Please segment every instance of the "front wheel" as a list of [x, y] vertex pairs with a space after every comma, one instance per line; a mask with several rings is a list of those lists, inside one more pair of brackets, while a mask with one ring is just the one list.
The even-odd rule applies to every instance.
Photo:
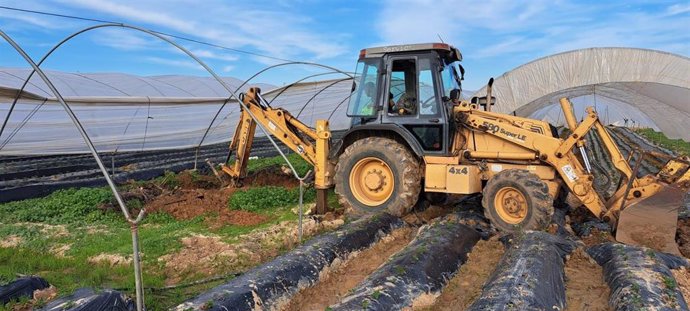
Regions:
[[482, 203], [485, 215], [497, 229], [503, 232], [512, 233], [523, 230], [541, 230], [547, 227], [554, 212], [553, 198], [549, 193], [548, 186], [536, 175], [526, 170], [510, 169], [501, 172], [493, 176], [487, 183], [483, 191]]
[[417, 201], [421, 188], [421, 177], [419, 163], [416, 157], [403, 145], [392, 139], [380, 137], [368, 137], [356, 141], [347, 147], [340, 157], [335, 170], [335, 190], [339, 197], [339, 203], [349, 211], [358, 214], [366, 214], [384, 211], [396, 216], [401, 217], [409, 213]]

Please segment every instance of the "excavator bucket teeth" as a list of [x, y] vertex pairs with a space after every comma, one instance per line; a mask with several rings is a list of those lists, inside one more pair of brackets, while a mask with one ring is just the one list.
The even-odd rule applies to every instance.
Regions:
[[651, 196], [645, 199], [632, 204], [621, 211], [616, 231], [616, 240], [622, 243], [633, 245], [643, 246], [664, 252], [673, 254], [680, 255], [675, 239], [677, 228], [678, 215], [686, 192], [683, 190], [673, 186], [664, 185], [662, 190]]

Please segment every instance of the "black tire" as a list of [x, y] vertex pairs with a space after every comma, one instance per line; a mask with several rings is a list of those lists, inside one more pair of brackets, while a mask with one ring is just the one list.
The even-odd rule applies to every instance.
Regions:
[[[536, 175], [526, 170], [510, 169], [501, 172], [493, 176], [487, 183], [483, 191], [482, 205], [484, 208], [485, 215], [497, 229], [503, 232], [510, 233], [527, 230], [541, 230], [547, 227], [551, 222], [551, 218], [554, 212], [553, 198], [549, 193], [548, 186]], [[495, 205], [495, 198], [501, 189], [510, 187], [515, 189], [521, 193], [525, 200], [527, 207], [526, 215], [519, 223], [510, 223], [500, 216]]]
[[[392, 139], [380, 137], [368, 137], [356, 141], [347, 147], [340, 157], [335, 169], [335, 191], [338, 196], [339, 202], [349, 214], [360, 215], [380, 212], [384, 207], [386, 212], [395, 216], [402, 217], [411, 211], [418, 199], [421, 188], [421, 175], [419, 161], [404, 145]], [[368, 157], [373, 157], [381, 160], [389, 166], [394, 177], [395, 182], [392, 194], [385, 202], [377, 206], [368, 206], [358, 201], [353, 193], [350, 184], [350, 173], [357, 162]]]

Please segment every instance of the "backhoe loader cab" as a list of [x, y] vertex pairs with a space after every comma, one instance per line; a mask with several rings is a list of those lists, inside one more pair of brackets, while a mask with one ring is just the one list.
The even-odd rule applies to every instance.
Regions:
[[463, 71], [459, 63], [463, 57], [457, 49], [447, 44], [436, 43], [393, 46], [370, 48], [361, 50], [347, 113], [352, 119], [352, 130], [360, 130], [370, 128], [385, 129], [411, 139], [416, 154], [448, 154], [450, 138], [448, 124], [450, 120], [448, 107], [451, 102], [451, 95], [459, 99]]

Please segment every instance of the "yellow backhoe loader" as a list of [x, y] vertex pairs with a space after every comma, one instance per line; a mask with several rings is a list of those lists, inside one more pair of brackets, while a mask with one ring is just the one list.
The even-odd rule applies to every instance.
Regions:
[[[583, 205], [597, 217], [611, 223], [619, 241], [678, 254], [678, 250], [674, 239], [678, 214], [682, 199], [690, 187], [690, 160], [672, 158], [658, 174], [637, 178], [637, 164], [634, 170], [623, 156], [593, 109], [589, 107], [582, 121], [578, 123], [567, 98], [560, 101], [570, 133], [566, 138], [560, 138], [555, 128], [546, 122], [491, 111], [496, 102], [491, 93], [491, 79], [486, 96], [466, 101], [459, 99], [464, 70], [459, 64], [463, 57], [455, 47], [441, 43], [368, 48], [360, 52], [347, 112], [353, 124], [340, 140], [332, 141], [328, 121], [319, 119], [313, 129], [295, 118], [286, 110], [271, 107], [255, 87], [242, 96], [244, 107], [230, 147], [236, 159], [233, 165], [223, 165], [222, 169], [235, 180], [244, 179], [257, 123], [314, 166], [314, 184], [317, 191], [317, 211], [326, 211], [326, 190], [334, 186], [341, 205], [356, 213], [370, 213], [384, 210], [399, 217], [408, 213], [422, 196], [431, 199], [450, 194], [483, 194], [482, 203], [486, 216], [497, 229], [506, 232], [542, 229], [550, 223], [556, 198], [566, 198], [571, 205]], [[597, 193], [593, 185], [594, 176], [585, 149], [584, 136], [591, 130], [596, 131], [614, 166], [622, 175], [618, 190], [607, 200]]]

